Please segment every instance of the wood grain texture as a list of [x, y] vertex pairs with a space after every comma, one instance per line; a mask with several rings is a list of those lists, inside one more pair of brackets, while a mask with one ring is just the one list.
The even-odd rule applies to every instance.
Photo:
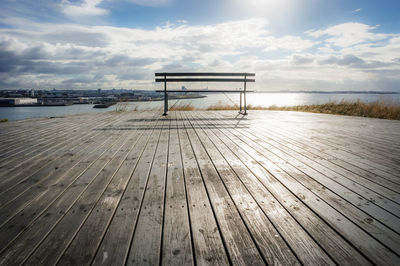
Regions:
[[172, 112], [166, 117], [155, 111], [85, 114], [53, 119], [31, 119], [0, 124], [0, 265], [22, 264], [71, 265], [249, 265], [335, 265], [399, 265], [400, 259], [400, 123], [396, 121], [306, 113], [267, 111], [251, 111], [247, 117], [232, 111], [214, 111]]

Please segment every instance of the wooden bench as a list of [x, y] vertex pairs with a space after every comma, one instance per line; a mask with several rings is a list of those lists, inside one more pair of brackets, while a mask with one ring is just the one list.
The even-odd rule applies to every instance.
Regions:
[[[164, 111], [163, 115], [167, 115], [168, 109], [168, 92], [178, 92], [182, 93], [193, 92], [219, 92], [240, 93], [240, 108], [239, 113], [247, 116], [246, 92], [251, 92], [246, 89], [246, 82], [255, 82], [255, 78], [246, 78], [249, 77], [254, 77], [256, 73], [209, 73], [205, 72], [199, 73], [200, 72], [190, 73], [165, 73], [155, 73], [155, 82], [164, 82], [164, 90], [155, 90], [158, 92], [164, 92]], [[167, 82], [239, 82], [244, 84], [243, 90], [167, 90]], [[243, 96], [244, 104], [243, 113], [242, 111], [242, 94]]]

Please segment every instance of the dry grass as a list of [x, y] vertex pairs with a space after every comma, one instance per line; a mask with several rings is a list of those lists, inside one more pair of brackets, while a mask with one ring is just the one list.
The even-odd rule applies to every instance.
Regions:
[[120, 113], [128, 111], [126, 110], [128, 109], [126, 104], [124, 103], [119, 103], [115, 105], [115, 110], [114, 110], [116, 113]]
[[323, 113], [345, 115], [378, 118], [397, 120], [400, 120], [400, 104], [395, 102], [385, 101], [378, 101], [366, 103], [359, 100], [352, 102], [346, 101], [336, 102], [332, 102], [324, 104], [314, 105], [304, 105], [288, 107], [282, 107], [272, 106], [267, 109], [268, 110], [299, 111], [308, 112], [319, 113]]
[[174, 105], [170, 108], [169, 107], [169, 111], [191, 111], [195, 110], [195, 107], [193, 106], [189, 103], [188, 104]]
[[237, 105], [230, 105], [218, 104], [214, 104], [216, 105], [211, 105], [206, 109], [209, 110], [238, 110], [239, 108], [239, 106]]
[[138, 111], [138, 107], [137, 105], [133, 105], [133, 106], [128, 104], [124, 102], [121, 102], [115, 105], [115, 107], [114, 112], [117, 113], [130, 112], [134, 111]]
[[[344, 115], [389, 119], [396, 120], [400, 120], [400, 103], [392, 101], [384, 100], [366, 103], [359, 100], [351, 102], [342, 100], [341, 102], [330, 102], [325, 104], [309, 105], [287, 106], [286, 107], [272, 106], [267, 107], [248, 105], [247, 110], [267, 110], [290, 111], [298, 111], [305, 112], [322, 113]], [[230, 105], [216, 104], [208, 107], [207, 110], [237, 110], [239, 109], [237, 105]]]
[[[295, 111], [319, 113], [335, 114], [342, 115], [357, 116], [387, 119], [400, 120], [400, 103], [386, 100], [384, 100], [366, 103], [359, 100], [351, 102], [342, 100], [341, 102], [331, 102], [324, 104], [291, 106], [281, 107], [273, 105], [268, 107], [247, 105], [247, 110], [265, 110], [288, 111]], [[228, 105], [220, 103], [220, 104], [211, 105], [205, 110], [239, 110], [239, 105]], [[173, 106], [168, 110], [173, 111], [192, 111], [197, 109], [190, 104], [184, 104], [182, 105]]]

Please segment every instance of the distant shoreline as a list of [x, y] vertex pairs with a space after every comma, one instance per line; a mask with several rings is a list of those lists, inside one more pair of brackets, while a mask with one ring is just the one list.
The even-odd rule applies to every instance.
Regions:
[[[10, 105], [2, 104], [0, 107], [62, 107], [76, 105], [81, 105], [85, 104], [89, 105], [93, 105], [94, 104], [84, 103], [78, 103], [68, 104], [60, 103], [58, 104], [28, 104]], [[175, 95], [171, 95], [167, 98], [169, 98], [169, 100], [178, 100], [195, 99], [204, 98], [208, 96], [200, 95], [192, 95], [184, 97], [180, 97]], [[162, 101], [165, 99], [161, 98], [154, 98], [152, 99], [145, 100], [143, 99], [139, 100], [119, 101], [114, 103], [126, 103], [133, 102], [131, 103], [140, 102], [153, 102]]]
[[378, 91], [253, 91], [256, 93], [296, 93], [323, 94], [400, 94], [400, 92], [379, 91]]

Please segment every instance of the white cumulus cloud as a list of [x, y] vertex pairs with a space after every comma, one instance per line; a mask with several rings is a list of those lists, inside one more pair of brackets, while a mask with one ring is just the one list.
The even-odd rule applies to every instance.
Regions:
[[65, 24], [43, 23], [17, 19], [0, 19], [1, 23], [6, 23], [12, 27], [0, 28], [0, 88], [100, 88], [110, 88], [114, 87], [154, 89], [154, 71], [244, 71], [257, 73], [256, 89], [344, 89], [399, 90], [400, 84], [400, 34], [387, 34], [375, 33], [378, 29], [370, 25], [354, 23], [347, 23], [310, 31], [302, 36], [289, 35], [281, 36], [271, 33], [267, 19], [259, 18], [225, 22], [212, 25], [168, 24], [150, 29], [107, 26], [87, 26], [75, 24]]
[[325, 36], [329, 37], [325, 41], [332, 44], [340, 47], [344, 47], [365, 42], [378, 41], [386, 38], [391, 35], [386, 34], [376, 33], [372, 31], [376, 29], [376, 27], [360, 23], [344, 23], [338, 25], [332, 26], [325, 29], [320, 30], [316, 30], [305, 32], [310, 36], [315, 38], [319, 38]]
[[103, 2], [103, 0], [84, 0], [78, 4], [70, 2], [69, 0], [62, 0], [61, 4], [60, 6], [63, 13], [69, 16], [93, 16], [104, 15], [108, 14], [108, 10], [99, 7], [97, 6]]

